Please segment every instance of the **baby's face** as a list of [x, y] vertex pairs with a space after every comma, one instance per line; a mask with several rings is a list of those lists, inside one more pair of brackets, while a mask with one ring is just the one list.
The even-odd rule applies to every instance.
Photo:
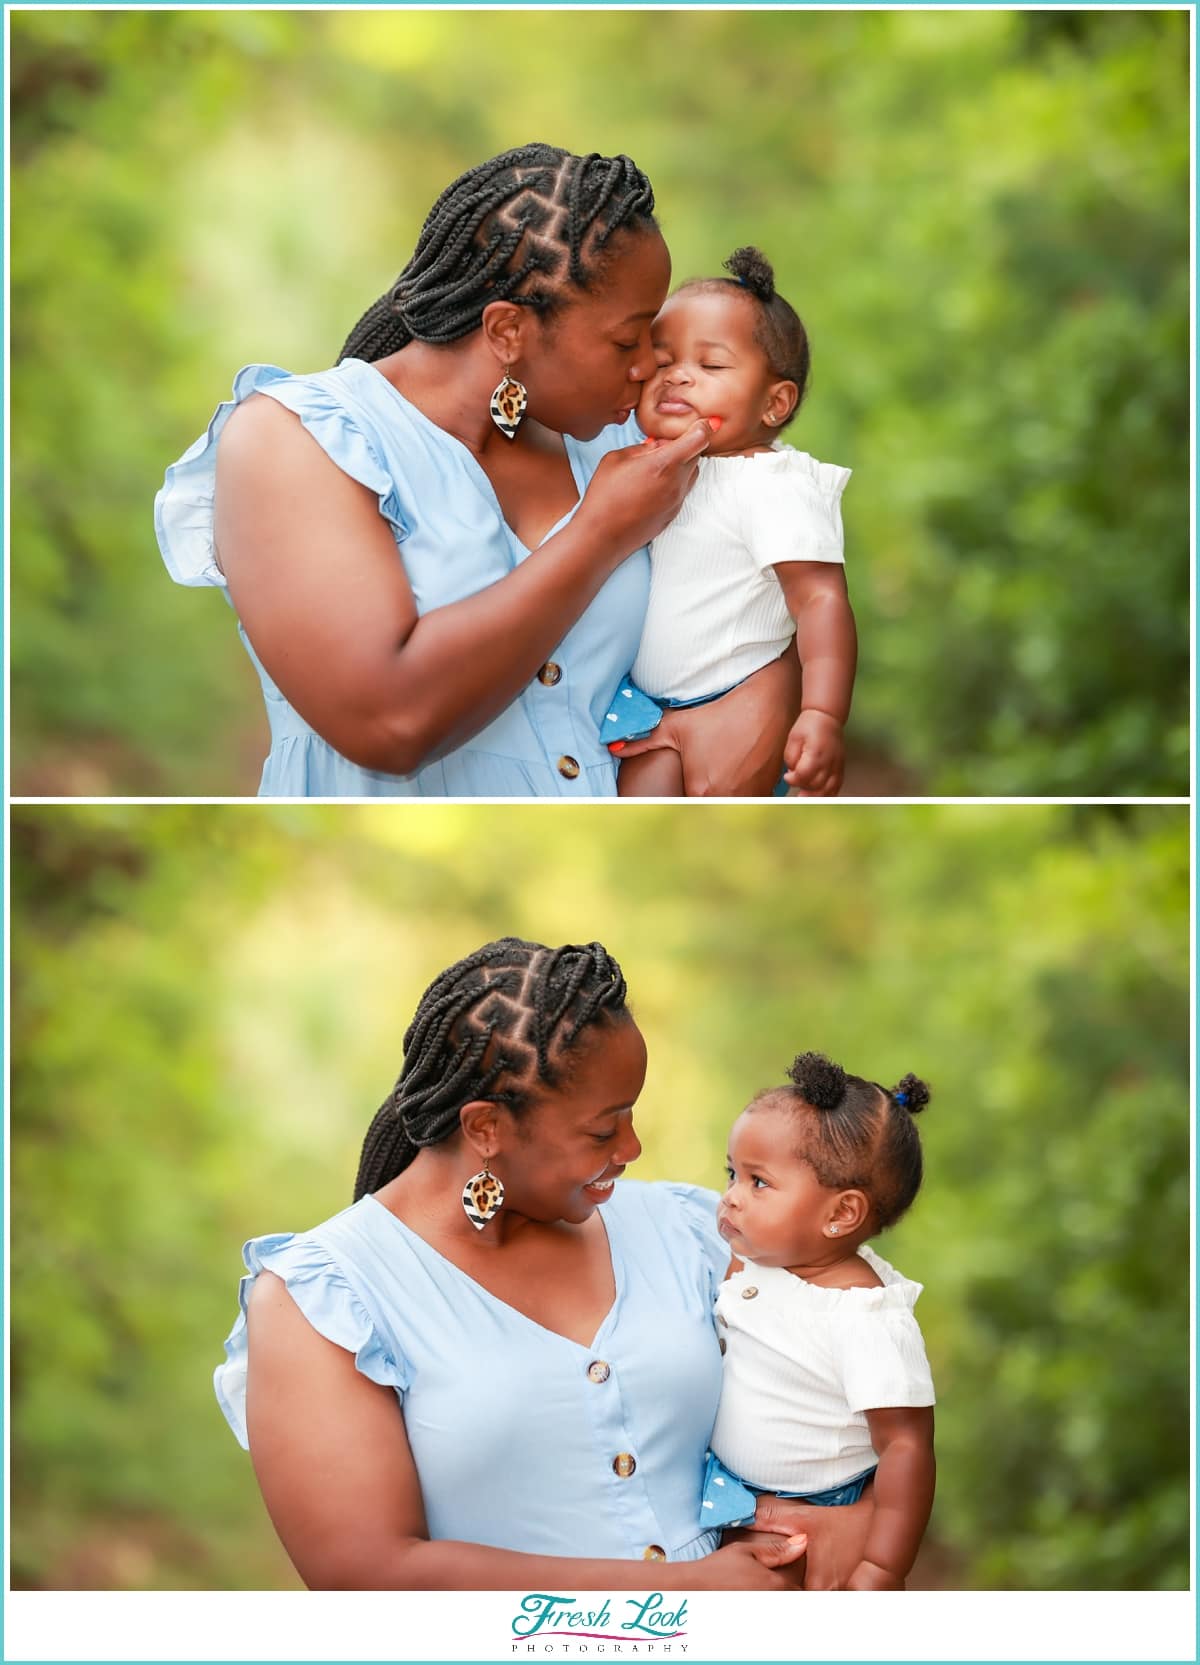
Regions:
[[783, 417], [795, 406], [795, 384], [774, 377], [762, 348], [754, 339], [756, 308], [752, 299], [733, 288], [726, 291], [685, 291], [668, 299], [651, 327], [657, 369], [644, 385], [637, 412], [640, 426], [650, 438], [673, 439], [700, 417], [720, 417], [721, 426], [708, 448], [707, 455], [733, 455], [770, 442]]
[[730, 1133], [727, 1171], [730, 1183], [718, 1209], [717, 1225], [735, 1255], [765, 1266], [795, 1266], [815, 1264], [831, 1248], [824, 1231], [839, 1193], [822, 1185], [812, 1167], [794, 1152], [796, 1128], [791, 1116], [784, 1110], [761, 1106], [742, 1112]]

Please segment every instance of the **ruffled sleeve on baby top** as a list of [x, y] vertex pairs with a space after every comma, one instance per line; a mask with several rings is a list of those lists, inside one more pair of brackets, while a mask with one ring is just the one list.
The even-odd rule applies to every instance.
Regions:
[[819, 1292], [835, 1297], [837, 1321], [832, 1332], [836, 1339], [841, 1378], [849, 1409], [855, 1413], [879, 1408], [932, 1406], [936, 1399], [922, 1335], [913, 1310], [923, 1286], [904, 1277], [865, 1245], [858, 1252], [884, 1280], [883, 1287]]
[[310, 1235], [276, 1234], [249, 1240], [242, 1249], [248, 1274], [239, 1285], [239, 1315], [225, 1345], [225, 1360], [214, 1372], [214, 1385], [220, 1406], [241, 1446], [248, 1449], [245, 1409], [247, 1365], [247, 1304], [252, 1287], [261, 1271], [271, 1271], [283, 1280], [292, 1299], [315, 1330], [327, 1340], [353, 1354], [357, 1370], [375, 1383], [393, 1388], [402, 1397], [408, 1386], [407, 1370], [393, 1355], [376, 1322], [329, 1249]]
[[390, 523], [399, 542], [405, 532], [394, 484], [368, 439], [335, 391], [336, 371], [297, 376], [275, 366], [251, 364], [240, 370], [234, 380], [232, 400], [220, 404], [205, 431], [166, 472], [164, 483], [155, 500], [155, 527], [160, 550], [171, 577], [181, 585], [227, 587], [216, 559], [213, 512], [217, 446], [222, 431], [236, 407], [254, 393], [264, 393], [296, 414], [305, 428], [341, 470], [376, 495], [381, 515]]
[[746, 541], [760, 571], [779, 563], [798, 561], [844, 563], [841, 497], [852, 471], [824, 462], [782, 444], [770, 452], [746, 457], [736, 476], [740, 510]]

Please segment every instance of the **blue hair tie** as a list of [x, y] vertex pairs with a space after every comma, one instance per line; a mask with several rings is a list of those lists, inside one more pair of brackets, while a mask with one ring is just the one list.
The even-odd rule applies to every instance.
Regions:
[[903, 1091], [897, 1091], [894, 1095], [895, 1102], [901, 1106], [906, 1108], [908, 1101], [908, 1093]]

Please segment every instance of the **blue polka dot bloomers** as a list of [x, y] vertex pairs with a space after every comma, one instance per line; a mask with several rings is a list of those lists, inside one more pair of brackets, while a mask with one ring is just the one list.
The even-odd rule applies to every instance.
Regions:
[[857, 1502], [876, 1469], [874, 1465], [841, 1485], [814, 1493], [783, 1492], [745, 1482], [728, 1470], [710, 1449], [708, 1455], [703, 1485], [701, 1510], [705, 1526], [714, 1528], [737, 1527], [753, 1520], [758, 1496], [764, 1493], [820, 1506], [844, 1506]]
[[[690, 708], [714, 702], [733, 690], [728, 688], [692, 700], [658, 699], [645, 693], [626, 676], [622, 680], [604, 717], [601, 738], [608, 745], [646, 738], [658, 727], [666, 710]], [[788, 788], [786, 780], [782, 776], [773, 789], [773, 796], [787, 796]]]
[[716, 693], [689, 700], [657, 699], [643, 692], [626, 676], [622, 681], [605, 715], [602, 727], [602, 737], [606, 744], [645, 738], [660, 724], [664, 710], [685, 708], [710, 703], [732, 690], [723, 689]]

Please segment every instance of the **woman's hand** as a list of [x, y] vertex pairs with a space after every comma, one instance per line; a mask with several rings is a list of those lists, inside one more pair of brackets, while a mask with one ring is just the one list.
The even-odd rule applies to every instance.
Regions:
[[796, 1590], [804, 1588], [807, 1540], [804, 1535], [769, 1535], [765, 1533], [758, 1538], [749, 1537], [725, 1544], [714, 1553], [692, 1564], [699, 1578], [694, 1588], [730, 1590]]
[[743, 1530], [750, 1536], [759, 1532], [784, 1535], [803, 1534], [809, 1539], [803, 1589], [850, 1589], [852, 1579], [860, 1567], [874, 1508], [873, 1487], [868, 1485], [861, 1499], [852, 1505], [826, 1507], [765, 1495], [759, 1497], [753, 1526]]
[[675, 441], [650, 449], [632, 447], [604, 459], [574, 516], [507, 575], [475, 593], [419, 615], [394, 532], [369, 489], [350, 478], [325, 454], [293, 413], [261, 394], [239, 406], [222, 434], [217, 459], [214, 525], [220, 563], [243, 628], [262, 665], [293, 707], [339, 753], [365, 768], [404, 776], [465, 743], [517, 698], [619, 564], [672, 518], [695, 476], [698, 456], [711, 434], [699, 421]]
[[617, 755], [622, 760], [659, 747], [670, 746], [682, 755], [685, 795], [769, 797], [780, 778], [785, 745], [801, 702], [801, 668], [795, 653], [792, 648], [719, 699], [697, 707], [667, 710], [651, 736], [627, 743]]
[[712, 432], [706, 422], [697, 421], [673, 441], [641, 444], [610, 453], [600, 461], [574, 518], [602, 548], [608, 548], [619, 562], [656, 536], [675, 516], [699, 472], [697, 458], [711, 440]]

